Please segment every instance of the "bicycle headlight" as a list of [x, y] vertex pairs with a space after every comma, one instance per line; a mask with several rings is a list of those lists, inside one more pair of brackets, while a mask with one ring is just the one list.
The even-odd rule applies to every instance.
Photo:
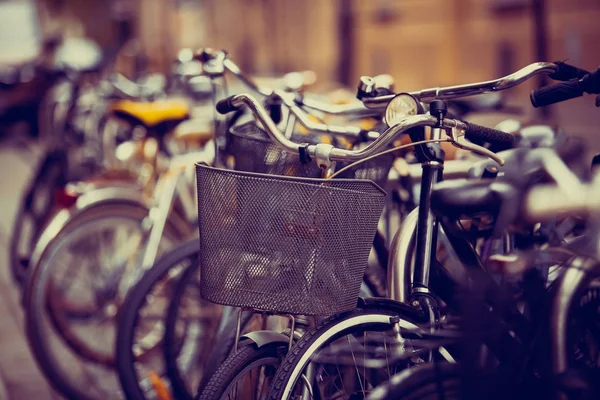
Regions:
[[390, 127], [396, 124], [406, 117], [417, 114], [419, 110], [419, 105], [417, 100], [411, 95], [407, 93], [400, 93], [393, 98], [388, 104], [386, 108], [384, 117], [385, 119], [385, 123]]

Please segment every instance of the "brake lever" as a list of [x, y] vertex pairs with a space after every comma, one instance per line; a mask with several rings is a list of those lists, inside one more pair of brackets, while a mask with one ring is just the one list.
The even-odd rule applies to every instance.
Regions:
[[[458, 135], [456, 128], [451, 128], [449, 136], [450, 136], [450, 141], [455, 147], [470, 151], [489, 158], [496, 162], [501, 166], [505, 165], [505, 160], [501, 157], [489, 150], [484, 147], [469, 142], [464, 139], [464, 135]], [[446, 132], [448, 133], [448, 129]]]

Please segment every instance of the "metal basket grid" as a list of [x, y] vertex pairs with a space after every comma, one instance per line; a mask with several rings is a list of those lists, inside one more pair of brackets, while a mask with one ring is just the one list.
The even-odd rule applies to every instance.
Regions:
[[312, 315], [329, 315], [354, 308], [378, 221], [385, 202], [385, 193], [373, 182], [361, 180], [329, 180], [276, 176], [219, 169], [197, 163], [197, 176], [200, 237], [201, 291], [203, 298], [216, 303], [233, 306], [254, 308], [272, 312]]

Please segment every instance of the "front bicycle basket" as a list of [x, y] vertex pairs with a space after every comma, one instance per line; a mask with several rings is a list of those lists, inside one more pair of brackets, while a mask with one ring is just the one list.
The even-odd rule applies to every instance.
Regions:
[[385, 202], [385, 192], [372, 182], [363, 180], [327, 180], [277, 176], [218, 169], [197, 163], [196, 168], [197, 176], [200, 238], [201, 292], [204, 298], [213, 302], [231, 306], [248, 307], [274, 312], [313, 315], [328, 315], [354, 308], [378, 221]]

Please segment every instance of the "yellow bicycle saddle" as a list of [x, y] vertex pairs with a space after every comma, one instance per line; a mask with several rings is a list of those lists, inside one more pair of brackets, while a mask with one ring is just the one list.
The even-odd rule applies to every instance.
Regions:
[[189, 119], [189, 107], [184, 101], [176, 100], [160, 100], [151, 102], [147, 102], [127, 100], [120, 100], [115, 102], [111, 105], [112, 111], [115, 115], [124, 119], [129, 120], [135, 124], [143, 125], [147, 128], [151, 128], [165, 122], [177, 123]]

